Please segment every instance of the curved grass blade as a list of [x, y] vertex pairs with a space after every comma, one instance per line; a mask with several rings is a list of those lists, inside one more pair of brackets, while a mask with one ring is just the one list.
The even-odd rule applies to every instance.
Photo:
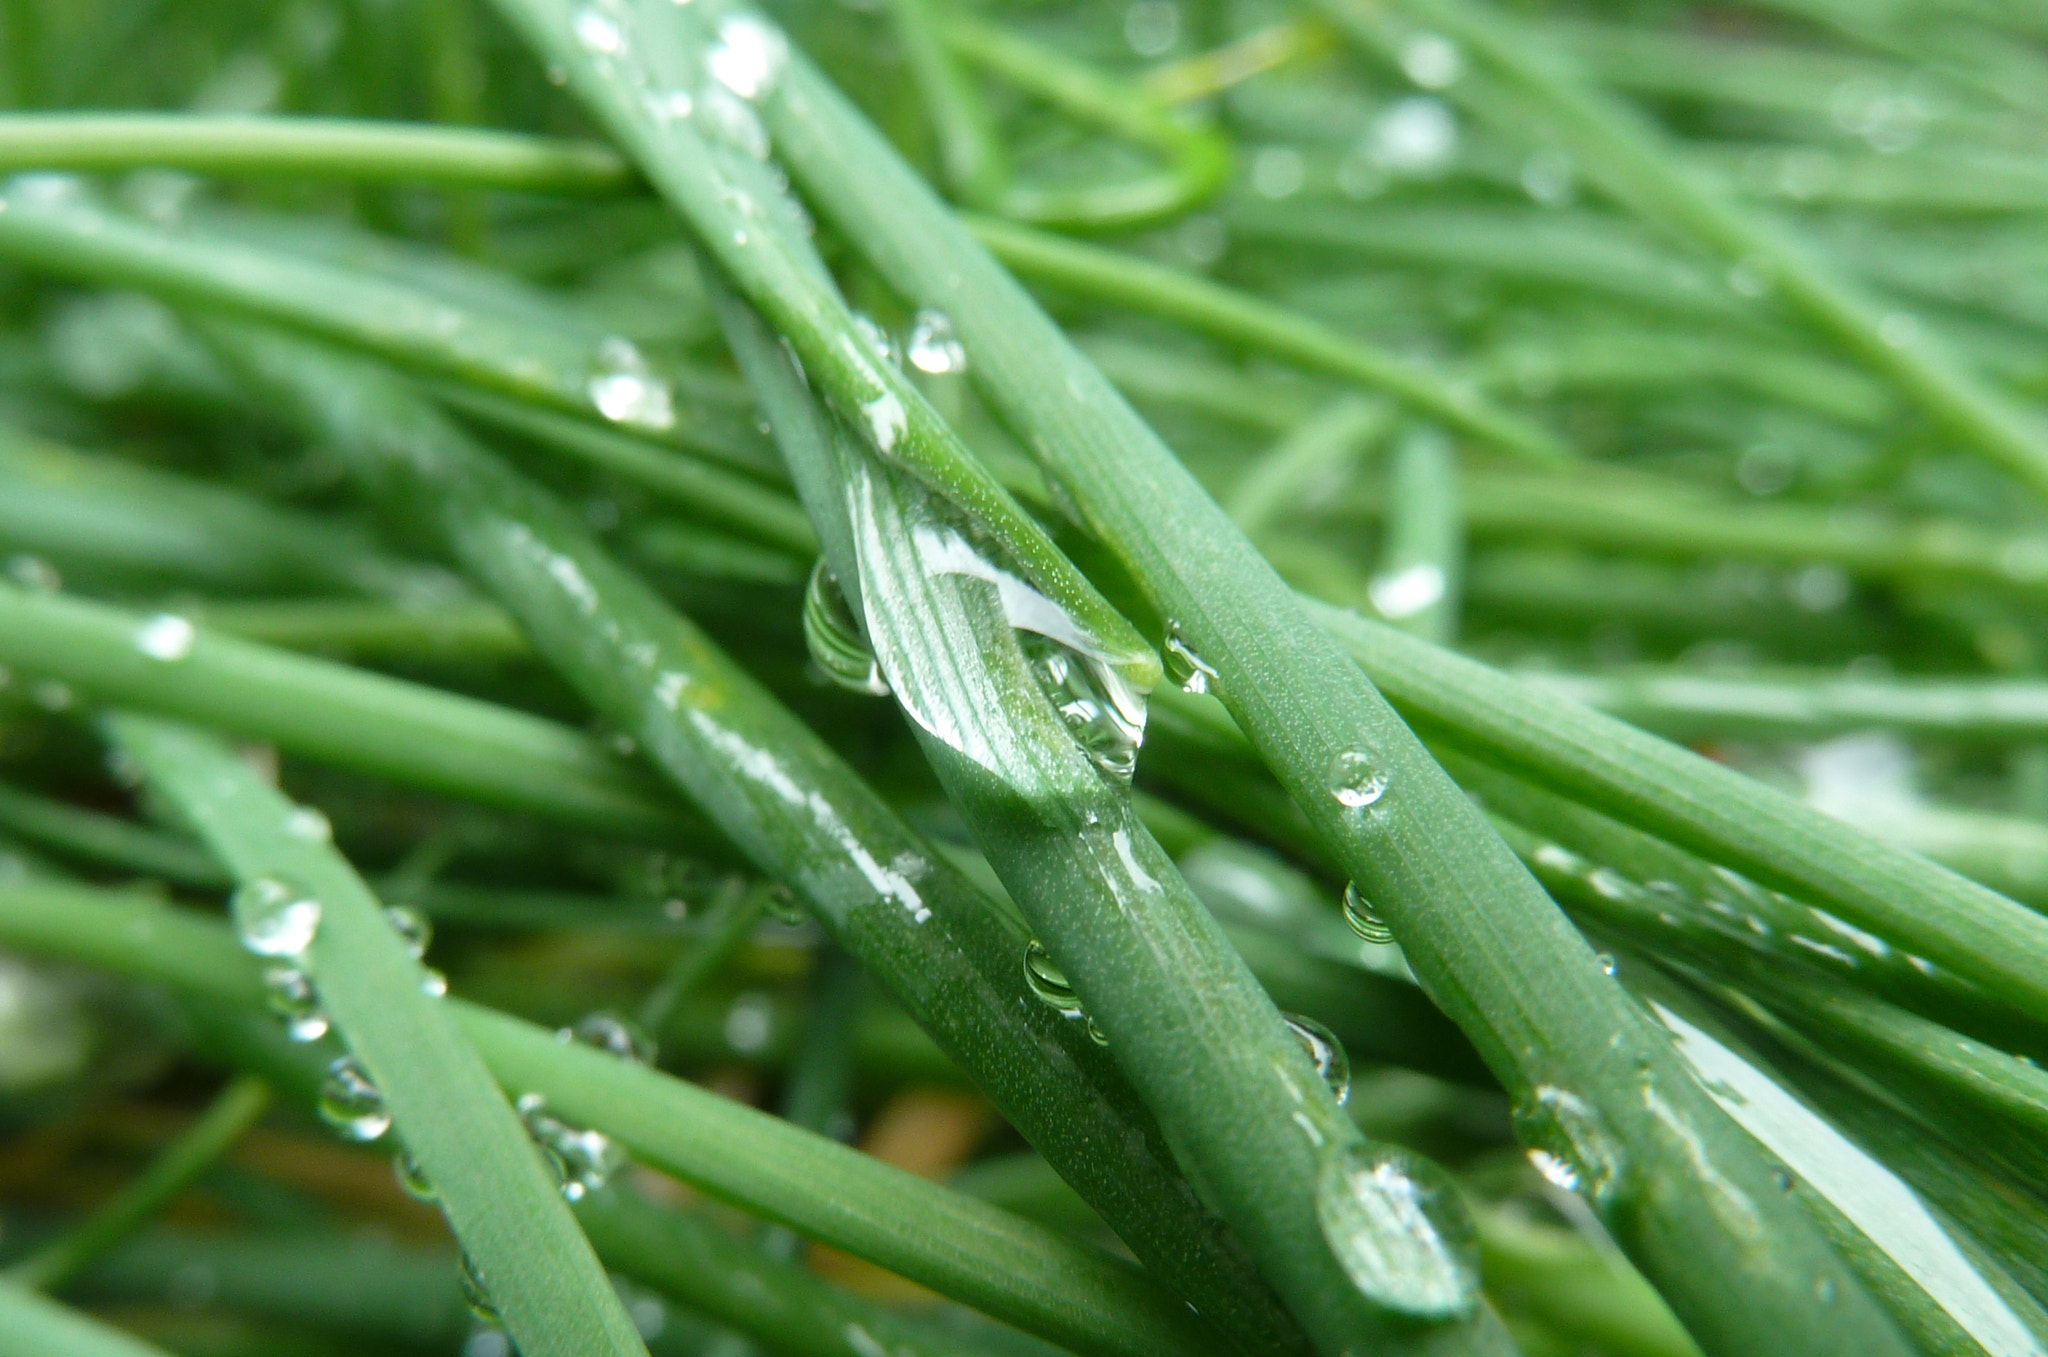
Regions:
[[603, 145], [470, 128], [329, 118], [129, 113], [12, 113], [0, 117], [0, 170], [105, 172], [154, 167], [218, 176], [251, 175], [333, 178], [361, 182], [422, 182], [529, 192], [583, 195], [613, 193], [633, 187], [632, 169]]
[[[1714, 1105], [1506, 848], [1366, 683], [1345, 677], [1345, 654], [1315, 629], [1271, 570], [1130, 409], [820, 74], [793, 52], [777, 86], [755, 101], [784, 161], [808, 194], [905, 298], [950, 312], [981, 392], [1068, 491], [1084, 516], [1220, 678], [1219, 690], [1331, 848], [1393, 924], [1418, 975], [1522, 1100], [1530, 1133], [1611, 1169], [1608, 1192], [1594, 1194], [1617, 1237], [1707, 1351], [1734, 1355], [1791, 1343], [1818, 1353], [1901, 1353], [1901, 1340], [1801, 1212], [1781, 1198], [1753, 1145]], [[1703, 1158], [1758, 1216], [1736, 1229], [1698, 1173]], [[1814, 1288], [1823, 1277], [1835, 1283], [1834, 1299], [1823, 1303]], [[696, 14], [732, 15], [735, 7], [699, 4]]]
[[[425, 992], [426, 974], [365, 884], [331, 846], [299, 828], [305, 814], [213, 736], [158, 719], [116, 714], [106, 719], [121, 746], [227, 863], [247, 892], [281, 891], [284, 899], [267, 902], [274, 915], [310, 906], [311, 922], [282, 956], [309, 971], [323, 1007], [380, 1100], [378, 1114], [395, 1126], [407, 1153], [433, 1184], [442, 1209], [513, 1341], [534, 1357], [645, 1354], [644, 1345], [516, 1114], [438, 999]], [[276, 956], [283, 943], [264, 935], [266, 920], [236, 903], [249, 944]]]
[[0, 1283], [0, 1353], [10, 1357], [169, 1357], [161, 1349], [27, 1289], [8, 1283]]
[[536, 646], [610, 723], [627, 732], [765, 874], [789, 887], [1010, 1117], [1147, 1258], [1164, 1260], [1194, 1276], [1229, 1278], [1204, 1295], [1231, 1295], [1246, 1274], [1234, 1240], [1198, 1204], [1145, 1111], [1104, 1052], [1030, 997], [1020, 961], [1027, 940], [1016, 923], [908, 828], [851, 769], [695, 628], [605, 554], [575, 517], [474, 444], [391, 375], [364, 361], [274, 334], [209, 322], [208, 333], [344, 457], [365, 483], [422, 517], [475, 576], [519, 617]]
[[[640, 1160], [742, 1208], [861, 1257], [1088, 1357], [1187, 1357], [1214, 1351], [1214, 1336], [1189, 1315], [1184, 1305], [1125, 1262], [679, 1079], [618, 1059], [515, 1018], [451, 998], [442, 1002], [504, 1088], [538, 1092], [564, 1116], [615, 1137]], [[131, 894], [68, 885], [0, 885], [0, 937], [12, 946], [166, 984], [186, 994], [244, 1011], [261, 1011], [264, 993], [258, 966], [219, 923]]]

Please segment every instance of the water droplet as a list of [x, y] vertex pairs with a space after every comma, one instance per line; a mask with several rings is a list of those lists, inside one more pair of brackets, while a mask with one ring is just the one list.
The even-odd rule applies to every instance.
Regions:
[[1344, 917], [1354, 933], [1367, 942], [1378, 944], [1391, 944], [1394, 940], [1394, 932], [1376, 912], [1356, 882], [1347, 882], [1343, 898]]
[[1390, 620], [1398, 620], [1418, 615], [1444, 598], [1447, 586], [1445, 572], [1435, 563], [1417, 563], [1373, 576], [1367, 586], [1368, 596], [1374, 607], [1382, 616]]
[[788, 61], [788, 43], [779, 30], [760, 18], [737, 12], [719, 19], [716, 40], [705, 56], [706, 65], [715, 80], [741, 98], [752, 101], [772, 92]]
[[1289, 1029], [1300, 1043], [1336, 1102], [1341, 1105], [1348, 1101], [1351, 1088], [1351, 1073], [1348, 1055], [1340, 1040], [1327, 1027], [1303, 1015], [1290, 1013], [1283, 1016]]
[[806, 589], [802, 612], [803, 631], [810, 657], [834, 684], [867, 695], [885, 695], [890, 691], [874, 655], [863, 639], [835, 575], [822, 558], [815, 564]]
[[1134, 53], [1148, 59], [1164, 56], [1178, 43], [1182, 25], [1180, 8], [1171, 0], [1135, 0], [1124, 13], [1123, 29], [1126, 42]]
[[325, 843], [332, 841], [332, 825], [325, 815], [316, 808], [301, 806], [293, 809], [287, 816], [283, 826], [286, 833], [296, 839], [313, 843]]
[[886, 328], [865, 313], [854, 312], [853, 323], [869, 351], [893, 367], [900, 367], [902, 355], [895, 339]]
[[1211, 693], [1218, 675], [1216, 670], [1198, 655], [1187, 640], [1178, 621], [1169, 621], [1165, 633], [1162, 658], [1166, 677], [1184, 692], [1199, 695]]
[[359, 1062], [353, 1056], [337, 1059], [329, 1068], [320, 1092], [319, 1116], [347, 1139], [363, 1142], [376, 1141], [390, 1128], [391, 1118], [381, 1093]]
[[438, 1192], [417, 1161], [408, 1151], [401, 1149], [393, 1155], [394, 1174], [403, 1191], [410, 1197], [423, 1203], [432, 1204], [438, 1201]]
[[1573, 162], [1567, 154], [1554, 149], [1538, 149], [1525, 159], [1519, 176], [1522, 187], [1532, 200], [1545, 207], [1563, 206], [1571, 200], [1576, 182]]
[[1448, 169], [1457, 152], [1460, 133], [1455, 113], [1441, 100], [1427, 94], [1400, 99], [1374, 121], [1360, 150], [1365, 162], [1385, 174], [1415, 178], [1435, 177]]
[[1316, 1191], [1317, 1218], [1329, 1247], [1359, 1291], [1382, 1307], [1418, 1317], [1442, 1318], [1468, 1314], [1476, 1304], [1478, 1283], [1476, 1247], [1453, 1188], [1437, 1168], [1401, 1149], [1340, 1141], [1323, 1160]]
[[780, 883], [771, 883], [765, 888], [768, 913], [778, 922], [787, 927], [798, 927], [808, 923], [810, 915], [801, 901], [792, 890]]
[[1527, 1151], [1528, 1160], [1541, 1176], [1553, 1186], [1568, 1192], [1577, 1192], [1580, 1186], [1579, 1176], [1569, 1163], [1545, 1150], [1538, 1148]]
[[1108, 1039], [1084, 1010], [1075, 991], [1042, 942], [1034, 939], [1027, 946], [1024, 959], [1024, 970], [1027, 986], [1040, 1001], [1066, 1019], [1085, 1022], [1090, 1036], [1098, 1045], [1108, 1045]]
[[295, 960], [304, 954], [315, 938], [322, 917], [319, 900], [292, 883], [277, 877], [263, 876], [240, 885], [231, 897], [231, 909], [242, 944], [257, 955]]
[[586, 50], [599, 55], [615, 55], [625, 48], [625, 35], [615, 20], [593, 8], [586, 8], [577, 12], [573, 20], [573, 30], [578, 41]]
[[543, 1098], [537, 1093], [526, 1093], [517, 1100], [516, 1108], [528, 1131], [558, 1179], [563, 1196], [572, 1203], [603, 1187], [626, 1164], [626, 1153], [602, 1132], [574, 1126], [548, 1112]]
[[418, 912], [406, 906], [389, 906], [384, 911], [386, 920], [412, 958], [417, 961], [424, 956], [431, 940], [432, 930], [430, 922]]
[[1774, 1170], [1772, 1176], [1774, 1182], [1781, 1192], [1793, 1192], [1795, 1185], [1795, 1178], [1788, 1170], [1781, 1167]]
[[1597, 954], [1596, 961], [1604, 975], [1613, 976], [1617, 973], [1618, 965], [1614, 956], [1605, 952]]
[[558, 1039], [579, 1042], [593, 1047], [627, 1063], [644, 1066], [652, 1065], [656, 1057], [656, 1042], [639, 1025], [613, 1012], [598, 1011], [585, 1015], [572, 1026], [558, 1030]]
[[1083, 751], [1101, 771], [1125, 783], [1133, 777], [1142, 744], [1147, 714], [1143, 697], [1131, 691], [1108, 665], [1093, 662], [1061, 644], [1036, 636], [1022, 638], [1049, 698]]
[[5, 568], [7, 576], [15, 584], [31, 593], [50, 594], [61, 592], [63, 585], [61, 574], [56, 567], [42, 557], [26, 553], [18, 553], [7, 557]]
[[664, 122], [685, 119], [691, 116], [695, 108], [695, 101], [689, 91], [678, 89], [649, 94], [645, 102], [649, 111], [656, 119]]
[[1596, 1207], [1604, 1207], [1614, 1194], [1627, 1164], [1619, 1144], [1608, 1131], [1599, 1113], [1579, 1095], [1552, 1084], [1538, 1084], [1514, 1108], [1514, 1122], [1518, 1136], [1533, 1149], [1541, 1150], [1570, 1170], [1576, 1189], [1584, 1191]]
[[714, 140], [753, 159], [765, 161], [771, 152], [771, 143], [767, 130], [750, 104], [721, 85], [711, 85], [699, 92], [695, 117]]
[[444, 998], [448, 992], [449, 983], [445, 974], [432, 967], [423, 967], [420, 988], [421, 993], [430, 998]]
[[945, 312], [930, 308], [917, 311], [907, 337], [906, 355], [912, 366], [922, 372], [934, 375], [952, 374], [964, 371], [967, 365], [966, 350], [956, 334], [952, 320]]
[[1461, 50], [1450, 39], [1434, 32], [1422, 32], [1413, 36], [1400, 49], [1398, 60], [1402, 70], [1416, 85], [1426, 89], [1443, 89], [1456, 82], [1462, 73], [1464, 65]]
[[667, 384], [654, 375], [637, 346], [630, 339], [614, 336], [602, 340], [597, 349], [586, 389], [592, 404], [607, 421], [662, 432], [673, 427], [676, 421], [672, 394]]
[[1372, 806], [1382, 798], [1388, 786], [1389, 774], [1381, 768], [1376, 752], [1364, 747], [1353, 747], [1338, 752], [1331, 758], [1327, 772], [1327, 783], [1332, 795], [1346, 809], [1362, 809]]
[[137, 649], [147, 656], [161, 661], [172, 662], [184, 659], [191, 653], [196, 640], [196, 629], [188, 619], [172, 614], [157, 614], [146, 621], [135, 631], [134, 642]]
[[490, 1298], [481, 1270], [465, 1250], [461, 1256], [459, 1271], [462, 1296], [472, 1315], [481, 1322], [494, 1326], [502, 1323], [500, 1314]]
[[728, 1045], [738, 1054], [751, 1055], [765, 1050], [772, 1042], [775, 1032], [775, 1014], [772, 1000], [763, 993], [748, 993], [737, 996], [727, 1012], [722, 1027], [722, 1033]]
[[270, 967], [264, 973], [267, 1009], [283, 1020], [288, 1039], [302, 1043], [318, 1040], [330, 1030], [330, 1019], [320, 1005], [317, 992], [309, 975], [298, 967]]

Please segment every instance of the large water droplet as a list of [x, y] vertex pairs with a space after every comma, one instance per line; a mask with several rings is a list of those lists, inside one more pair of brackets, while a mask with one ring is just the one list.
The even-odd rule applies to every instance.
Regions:
[[384, 911], [386, 919], [414, 961], [423, 958], [431, 941], [432, 931], [430, 922], [415, 910], [404, 906], [391, 906]]
[[945, 312], [930, 308], [917, 311], [907, 337], [906, 355], [912, 366], [922, 372], [934, 375], [952, 374], [964, 371], [967, 365], [967, 354], [955, 331], [952, 320]]
[[1144, 699], [1130, 690], [1109, 666], [1091, 661], [1064, 646], [1038, 637], [1025, 638], [1025, 650], [1032, 656], [1043, 687], [1080, 747], [1101, 771], [1127, 783], [1134, 774], [1147, 720]]
[[1162, 657], [1165, 676], [1185, 693], [1200, 695], [1211, 694], [1218, 672], [1198, 655], [1186, 638], [1179, 622], [1169, 620], [1165, 634]]
[[311, 978], [305, 971], [296, 967], [271, 967], [264, 972], [266, 1007], [283, 1021], [288, 1039], [302, 1043], [318, 1040], [330, 1030], [330, 1019], [321, 1006]]
[[[1617, 1189], [1626, 1166], [1625, 1154], [1596, 1109], [1581, 1096], [1553, 1084], [1536, 1084], [1513, 1111], [1517, 1136], [1559, 1167], [1545, 1175], [1554, 1182], [1585, 1193], [1595, 1206], [1604, 1208]], [[1542, 1171], [1546, 1166], [1532, 1154], [1532, 1161]]]
[[1344, 917], [1354, 933], [1366, 941], [1375, 944], [1388, 944], [1394, 941], [1394, 932], [1376, 912], [1356, 882], [1347, 882], [1343, 898]]
[[1478, 1281], [1476, 1249], [1453, 1189], [1439, 1170], [1401, 1149], [1348, 1143], [1332, 1147], [1320, 1171], [1316, 1194], [1317, 1217], [1328, 1245], [1360, 1292], [1385, 1308], [1425, 1319], [1468, 1315], [1476, 1304]]
[[481, 1269], [465, 1250], [461, 1256], [459, 1271], [462, 1296], [472, 1315], [484, 1324], [497, 1325], [502, 1323], [501, 1315], [491, 1299]]
[[1305, 1015], [1289, 1013], [1283, 1015], [1289, 1029], [1300, 1043], [1336, 1102], [1341, 1105], [1347, 1101], [1351, 1090], [1351, 1071], [1348, 1055], [1340, 1040], [1326, 1027]]
[[321, 1089], [318, 1109], [321, 1119], [348, 1139], [363, 1142], [374, 1141], [384, 1135], [391, 1125], [391, 1118], [380, 1091], [355, 1057], [342, 1057], [330, 1065]]
[[672, 394], [666, 382], [654, 375], [637, 346], [628, 338], [613, 336], [602, 340], [597, 349], [586, 389], [592, 403], [601, 415], [612, 422], [662, 432], [673, 427], [676, 420]]
[[815, 564], [806, 589], [801, 620], [807, 648], [814, 662], [836, 685], [868, 695], [885, 695], [890, 691], [876, 660], [859, 631], [835, 576], [822, 558]]
[[279, 877], [261, 876], [243, 884], [231, 896], [231, 909], [242, 944], [257, 955], [295, 960], [308, 950], [318, 931], [322, 912], [319, 900], [293, 883]]
[[1348, 809], [1361, 809], [1372, 806], [1382, 798], [1389, 784], [1389, 774], [1382, 768], [1376, 752], [1364, 747], [1354, 747], [1337, 752], [1331, 759], [1327, 769], [1326, 780], [1331, 793], [1340, 804]]
[[1106, 1045], [1108, 1040], [1082, 1006], [1076, 992], [1043, 943], [1033, 938], [1027, 947], [1024, 959], [1024, 971], [1028, 987], [1041, 1002], [1065, 1018], [1084, 1022], [1091, 1038], [1099, 1045]]
[[719, 19], [716, 40], [705, 55], [706, 67], [719, 83], [743, 99], [754, 100], [772, 92], [788, 61], [788, 44], [779, 30], [756, 16], [736, 12]]
[[196, 629], [188, 619], [172, 614], [158, 614], [145, 621], [135, 632], [134, 644], [142, 654], [167, 663], [182, 660], [190, 654], [196, 641]]
[[656, 1057], [656, 1042], [638, 1024], [610, 1011], [597, 1011], [586, 1015], [571, 1026], [558, 1030], [557, 1039], [579, 1042], [593, 1047], [627, 1063], [644, 1066], [652, 1065]]

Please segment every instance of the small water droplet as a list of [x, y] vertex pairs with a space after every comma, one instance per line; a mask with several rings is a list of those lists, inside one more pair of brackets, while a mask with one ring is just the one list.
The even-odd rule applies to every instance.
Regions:
[[1476, 1247], [1453, 1188], [1439, 1169], [1401, 1149], [1343, 1141], [1332, 1146], [1320, 1170], [1316, 1192], [1317, 1218], [1327, 1243], [1359, 1292], [1385, 1308], [1422, 1318], [1441, 1318], [1469, 1314], [1476, 1303], [1478, 1282]]
[[172, 614], [158, 614], [145, 621], [135, 632], [134, 644], [143, 654], [160, 661], [173, 662], [187, 658], [196, 643], [196, 629], [188, 619]]
[[864, 312], [854, 312], [853, 317], [854, 325], [869, 351], [893, 367], [900, 367], [902, 355], [894, 336], [878, 322]]
[[1218, 672], [1198, 655], [1186, 638], [1179, 622], [1169, 620], [1165, 634], [1162, 659], [1166, 677], [1186, 693], [1200, 695], [1212, 693]]
[[765, 889], [768, 914], [778, 922], [787, 927], [801, 927], [809, 921], [810, 915], [802, 902], [790, 888], [780, 883], [770, 883]]
[[802, 613], [803, 630], [809, 655], [832, 682], [851, 691], [877, 696], [889, 693], [888, 684], [858, 628], [835, 576], [822, 557], [815, 565], [806, 588]]
[[601, 1132], [572, 1125], [549, 1112], [541, 1095], [529, 1092], [518, 1099], [515, 1107], [534, 1142], [542, 1150], [566, 1200], [574, 1202], [601, 1188], [626, 1164], [626, 1154], [617, 1144]]
[[1537, 1148], [1527, 1151], [1528, 1161], [1543, 1178], [1553, 1186], [1565, 1191], [1577, 1192], [1580, 1186], [1580, 1176], [1569, 1163], [1545, 1150]]
[[420, 988], [421, 993], [430, 998], [443, 998], [448, 994], [449, 983], [445, 974], [432, 967], [423, 967]]
[[1420, 614], [1443, 599], [1447, 586], [1445, 573], [1439, 565], [1424, 562], [1372, 576], [1367, 586], [1368, 596], [1374, 607], [1382, 616], [1390, 620], [1400, 620]]
[[53, 594], [62, 592], [63, 584], [60, 572], [48, 560], [26, 552], [8, 556], [5, 566], [7, 576], [14, 584], [32, 593]]
[[231, 909], [242, 944], [257, 955], [295, 960], [305, 953], [317, 934], [322, 912], [318, 899], [291, 882], [278, 877], [266, 876], [250, 880], [236, 889], [231, 898]]
[[423, 1203], [432, 1204], [438, 1202], [438, 1191], [409, 1151], [401, 1149], [393, 1155], [394, 1175], [402, 1189], [408, 1196]]
[[1354, 933], [1367, 942], [1378, 944], [1388, 944], [1394, 941], [1394, 932], [1377, 913], [1356, 882], [1347, 882], [1343, 898], [1344, 918]]
[[1089, 1035], [1098, 1045], [1108, 1045], [1108, 1039], [1085, 1011], [1073, 987], [1041, 941], [1034, 939], [1027, 946], [1024, 959], [1024, 970], [1027, 986], [1038, 1000], [1065, 1018], [1084, 1022]]
[[558, 1039], [589, 1045], [629, 1064], [651, 1066], [656, 1058], [656, 1042], [636, 1023], [610, 1011], [597, 1011], [586, 1015], [571, 1026], [558, 1030]]
[[1410, 38], [1399, 50], [1398, 61], [1402, 70], [1417, 86], [1433, 90], [1446, 88], [1457, 81], [1464, 69], [1463, 55], [1457, 45], [1447, 37], [1433, 32], [1421, 32]]
[[301, 806], [293, 809], [287, 816], [284, 823], [284, 831], [293, 838], [312, 843], [326, 843], [332, 840], [332, 827], [326, 816], [316, 808]]
[[772, 148], [767, 130], [750, 104], [721, 85], [710, 85], [699, 92], [695, 113], [697, 120], [714, 140], [755, 160], [766, 161]]
[[329, 1068], [320, 1092], [319, 1116], [347, 1139], [363, 1142], [375, 1141], [385, 1134], [392, 1122], [382, 1094], [359, 1062], [352, 1056], [339, 1058]]
[[1382, 768], [1375, 752], [1362, 746], [1339, 751], [1331, 758], [1327, 772], [1327, 785], [1337, 801], [1347, 809], [1363, 809], [1373, 805], [1383, 798], [1389, 783], [1389, 774]]
[[1774, 1170], [1772, 1176], [1774, 1182], [1781, 1192], [1789, 1192], [1794, 1191], [1795, 1183], [1794, 1176], [1786, 1169], [1781, 1167]]
[[266, 1007], [283, 1021], [288, 1039], [302, 1043], [318, 1040], [330, 1030], [330, 1019], [320, 1005], [316, 989], [309, 975], [298, 967], [270, 967], [264, 973]]
[[765, 1050], [772, 1042], [775, 1032], [775, 1014], [772, 1000], [763, 993], [748, 993], [737, 996], [727, 1011], [722, 1027], [722, 1033], [728, 1045], [739, 1055], [753, 1055]]
[[780, 31], [759, 17], [743, 13], [725, 15], [718, 23], [716, 40], [705, 56], [706, 65], [715, 80], [744, 100], [755, 100], [773, 92], [788, 61], [788, 44]]
[[424, 956], [431, 940], [432, 930], [430, 922], [418, 912], [405, 906], [390, 906], [384, 912], [386, 920], [413, 959], [418, 960]]
[[1613, 955], [1603, 952], [1597, 954], [1596, 961], [1604, 975], [1613, 976], [1617, 973], [1618, 967], [1617, 961]]
[[1837, 1294], [1837, 1285], [1835, 1280], [1831, 1277], [1824, 1276], [1816, 1280], [1814, 1287], [1814, 1295], [1819, 1302], [1824, 1305], [1832, 1304]]
[[586, 8], [577, 12], [573, 20], [573, 30], [578, 41], [586, 50], [599, 55], [615, 55], [625, 48], [625, 35], [615, 20], [595, 8]]
[[1568, 1167], [1578, 1190], [1583, 1190], [1596, 1207], [1605, 1207], [1617, 1188], [1627, 1164], [1622, 1149], [1596, 1109], [1579, 1095], [1555, 1085], [1538, 1083], [1514, 1108], [1514, 1123], [1519, 1139]]
[[925, 307], [917, 312], [907, 336], [906, 355], [912, 366], [922, 372], [934, 375], [952, 374], [964, 371], [967, 365], [967, 356], [964, 346], [958, 338], [951, 318], [943, 311]]
[[483, 1323], [495, 1326], [502, 1323], [500, 1314], [490, 1297], [481, 1270], [465, 1250], [461, 1256], [459, 1271], [462, 1296], [472, 1315]]
[[585, 390], [594, 406], [604, 418], [613, 422], [655, 431], [672, 429], [676, 421], [672, 394], [667, 383], [655, 376], [637, 346], [630, 339], [611, 335], [599, 343]]
[[1348, 1055], [1340, 1040], [1326, 1027], [1305, 1015], [1290, 1013], [1283, 1015], [1289, 1029], [1300, 1043], [1336, 1102], [1341, 1105], [1347, 1102], [1351, 1089], [1351, 1071]]

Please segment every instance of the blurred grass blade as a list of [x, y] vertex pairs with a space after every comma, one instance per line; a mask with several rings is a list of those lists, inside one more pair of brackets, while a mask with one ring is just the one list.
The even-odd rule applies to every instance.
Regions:
[[44, 1298], [34, 1292], [11, 1283], [0, 1283], [0, 1353], [8, 1357], [169, 1357], [160, 1349], [69, 1307]]
[[[509, 1334], [530, 1357], [590, 1357], [602, 1353], [644, 1354], [646, 1349], [513, 1109], [438, 999], [425, 991], [426, 974], [367, 887], [323, 836], [304, 831], [305, 814], [213, 736], [154, 718], [116, 714], [107, 719], [122, 748], [233, 870], [244, 891], [282, 890], [273, 913], [311, 906], [310, 938], [286, 955], [286, 965], [304, 965], [335, 1029], [368, 1079], [409, 1155], [423, 1172]], [[256, 933], [263, 921], [252, 915], [240, 924], [253, 946], [275, 947]]]

